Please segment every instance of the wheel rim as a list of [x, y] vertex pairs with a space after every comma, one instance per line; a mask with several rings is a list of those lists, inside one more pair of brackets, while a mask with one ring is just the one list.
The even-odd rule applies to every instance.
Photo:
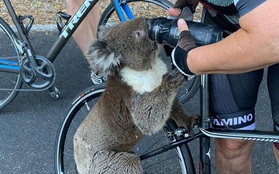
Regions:
[[[15, 39], [16, 37], [12, 31], [8, 28], [3, 20], [1, 20], [0, 27], [0, 36], [1, 40], [0, 45], [0, 60], [8, 64], [5, 65], [12, 65], [16, 67], [17, 65], [17, 68], [20, 64], [21, 59], [19, 55], [18, 51], [15, 45]], [[18, 73], [8, 72], [0, 72], [1, 85], [0, 86], [0, 109], [4, 108], [6, 106], [15, 98], [19, 91], [17, 89], [21, 88], [22, 84], [22, 82], [19, 74]]]

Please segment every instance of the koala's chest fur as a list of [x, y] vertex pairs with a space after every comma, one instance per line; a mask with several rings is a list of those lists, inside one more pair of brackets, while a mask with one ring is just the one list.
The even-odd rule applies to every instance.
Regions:
[[137, 71], [127, 67], [125, 67], [120, 71], [121, 77], [122, 75], [122, 80], [130, 86], [131, 86], [134, 91], [139, 94], [142, 94], [146, 92], [150, 92], [156, 88], [161, 84], [162, 80], [162, 76], [166, 73], [167, 73], [167, 67], [165, 63], [159, 58], [156, 58], [155, 62], [152, 67], [151, 69], [144, 71]]

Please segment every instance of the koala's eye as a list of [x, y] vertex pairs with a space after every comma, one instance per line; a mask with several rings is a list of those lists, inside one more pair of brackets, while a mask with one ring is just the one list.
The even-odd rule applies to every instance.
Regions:
[[138, 30], [133, 32], [135, 38], [138, 39], [142, 39], [140, 38], [144, 37], [145, 33], [143, 30]]
[[142, 34], [140, 32], [136, 32], [136, 37], [138, 37]]

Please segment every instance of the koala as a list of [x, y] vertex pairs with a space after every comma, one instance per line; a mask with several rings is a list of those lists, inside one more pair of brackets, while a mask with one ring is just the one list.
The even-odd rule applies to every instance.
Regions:
[[149, 135], [155, 133], [163, 127], [168, 118], [172, 118], [179, 124], [189, 127], [193, 124], [195, 119], [186, 115], [176, 96], [178, 89], [184, 81], [184, 77], [176, 70], [169, 72], [165, 63], [160, 59], [159, 54], [161, 46], [148, 38], [148, 25], [145, 18], [138, 18], [127, 22], [118, 24], [110, 29], [93, 42], [90, 46], [87, 58], [92, 68], [97, 69], [99, 74], [108, 77], [107, 86], [105, 90], [86, 118], [78, 128], [74, 136], [74, 153], [77, 169], [80, 174], [88, 173], [95, 174], [142, 174], [143, 170], [140, 164], [139, 157], [130, 151], [139, 141], [145, 134]]

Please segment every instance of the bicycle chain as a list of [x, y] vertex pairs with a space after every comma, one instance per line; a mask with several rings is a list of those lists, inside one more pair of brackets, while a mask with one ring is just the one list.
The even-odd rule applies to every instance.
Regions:
[[[55, 81], [56, 77], [53, 77], [53, 79], [51, 83], [47, 86], [41, 89], [32, 89], [34, 88], [26, 89], [21, 89], [23, 88], [17, 89], [12, 89], [4, 88], [0, 88], [0, 91], [12, 91], [27, 92], [39, 92], [44, 91], [48, 89], [53, 86], [53, 85]], [[12, 59], [18, 59], [20, 57], [20, 63], [25, 57], [23, 56], [9, 56], [11, 57], [0, 58], [3, 59], [7, 59], [5, 60]], [[23, 84], [26, 84], [23, 82], [22, 80]]]
[[44, 91], [48, 89], [52, 86], [53, 86], [53, 85], [55, 81], [55, 77], [52, 82], [46, 87], [41, 89], [31, 89], [33, 88], [27, 89], [21, 89], [23, 88], [17, 89], [12, 89], [4, 88], [0, 88], [0, 91], [12, 91], [27, 92], [39, 92]]

